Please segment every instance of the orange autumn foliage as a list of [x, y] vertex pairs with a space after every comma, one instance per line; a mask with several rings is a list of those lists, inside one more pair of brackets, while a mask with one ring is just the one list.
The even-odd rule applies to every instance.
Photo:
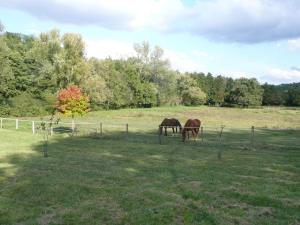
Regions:
[[69, 116], [73, 118], [76, 116], [82, 116], [88, 112], [90, 104], [89, 105], [89, 100], [88, 96], [84, 95], [84, 94], [80, 88], [74, 85], [72, 85], [67, 88], [60, 91], [58, 95], [57, 110], [61, 113], [66, 116]]

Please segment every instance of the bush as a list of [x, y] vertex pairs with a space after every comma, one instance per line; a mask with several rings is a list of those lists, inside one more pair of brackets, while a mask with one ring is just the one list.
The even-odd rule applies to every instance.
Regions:
[[199, 87], [191, 87], [187, 90], [182, 91], [182, 104], [187, 105], [185, 106], [199, 105], [203, 105], [206, 101], [206, 95], [204, 92], [203, 93]]
[[4, 117], [9, 115], [10, 110], [9, 105], [0, 105], [0, 116]]
[[241, 78], [234, 81], [233, 86], [226, 97], [226, 102], [227, 104], [241, 107], [252, 107], [261, 106], [262, 104], [262, 98], [263, 90], [257, 80], [255, 79], [254, 79]]
[[41, 97], [41, 101], [42, 100], [45, 107], [45, 109], [48, 113], [52, 113], [53, 111], [54, 109], [55, 111], [57, 100], [57, 94], [55, 93], [56, 94], [49, 92], [51, 91], [46, 91], [42, 93], [40, 99]]
[[9, 115], [19, 117], [24, 116], [36, 116], [47, 115], [46, 107], [44, 102], [40, 100], [35, 98], [30, 94], [26, 93], [22, 93], [22, 94], [12, 98], [9, 100], [10, 104]]

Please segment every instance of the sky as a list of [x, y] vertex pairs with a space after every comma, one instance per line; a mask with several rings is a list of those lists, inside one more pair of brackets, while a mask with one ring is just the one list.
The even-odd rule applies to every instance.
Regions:
[[107, 58], [124, 58], [134, 55], [133, 44], [148, 41], [153, 48], [156, 44], [164, 49], [164, 56], [170, 60], [172, 68], [184, 72], [210, 72], [216, 75], [222, 75], [235, 78], [244, 77], [256, 77], [260, 83], [266, 82], [274, 84], [300, 82], [300, 0], [126, 0], [26, 0], [0, 0], [0, 20], [6, 31], [37, 35], [55, 28], [60, 30], [62, 34], [69, 32], [81, 34], [85, 41], [87, 57]]

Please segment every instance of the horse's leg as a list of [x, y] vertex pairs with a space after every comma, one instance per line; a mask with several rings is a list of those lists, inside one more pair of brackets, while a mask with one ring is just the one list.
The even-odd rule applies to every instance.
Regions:
[[165, 136], [167, 136], [167, 127], [165, 127]]
[[194, 141], [196, 142], [197, 137], [198, 133], [196, 128], [194, 131]]

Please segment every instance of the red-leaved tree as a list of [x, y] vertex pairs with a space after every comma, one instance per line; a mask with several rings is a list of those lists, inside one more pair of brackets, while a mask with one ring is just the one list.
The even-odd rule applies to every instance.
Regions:
[[80, 88], [74, 85], [72, 85], [65, 89], [60, 90], [59, 94], [58, 95], [57, 110], [61, 113], [66, 116], [72, 117], [73, 121], [75, 116], [82, 116], [86, 114], [89, 110], [89, 105], [90, 107], [88, 96], [84, 95], [84, 94]]

